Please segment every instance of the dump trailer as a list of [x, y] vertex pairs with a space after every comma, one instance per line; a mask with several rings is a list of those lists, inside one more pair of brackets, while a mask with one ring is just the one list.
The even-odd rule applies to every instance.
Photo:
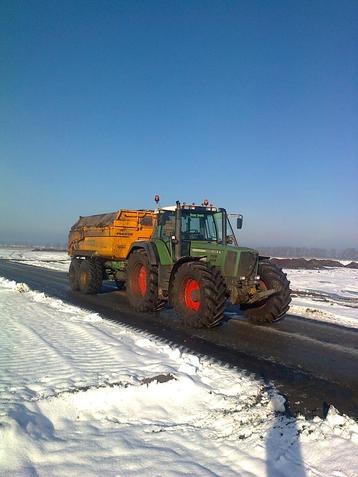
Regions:
[[[148, 241], [153, 233], [156, 216], [152, 210], [121, 210], [115, 212], [82, 217], [71, 227], [68, 240], [68, 252], [71, 257], [87, 258], [86, 263], [79, 260], [72, 260], [69, 273], [71, 287], [75, 290], [79, 289], [86, 294], [97, 293], [102, 284], [102, 279], [110, 279], [115, 280], [118, 288], [123, 288], [126, 278], [125, 269], [126, 261], [133, 243], [138, 243]], [[79, 272], [80, 265], [84, 268], [100, 269], [96, 285], [91, 281], [89, 272]]]
[[[72, 258], [69, 271], [70, 288], [89, 295], [100, 292], [103, 280], [114, 280], [120, 290], [125, 287], [129, 302], [134, 309], [141, 312], [158, 312], [167, 304], [173, 306], [178, 316], [189, 327], [214, 327], [223, 320], [226, 301], [241, 308], [250, 321], [257, 323], [273, 323], [283, 318], [289, 308], [291, 293], [286, 275], [266, 257], [259, 256], [257, 250], [239, 246], [227, 213], [225, 209], [214, 207], [205, 200], [201, 205], [176, 203], [176, 205], [152, 210], [121, 210], [112, 213], [81, 217], [71, 228], [68, 241], [68, 253]], [[236, 213], [236, 227], [242, 228], [242, 216]]]

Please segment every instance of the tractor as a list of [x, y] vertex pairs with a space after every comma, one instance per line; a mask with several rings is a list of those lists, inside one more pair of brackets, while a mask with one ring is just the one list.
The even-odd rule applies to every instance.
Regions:
[[[129, 211], [123, 210], [114, 213], [80, 218], [70, 231], [68, 250], [72, 258], [69, 274], [71, 288], [86, 293], [99, 293], [103, 279], [114, 280], [119, 288], [125, 288], [130, 305], [138, 312], [157, 312], [169, 304], [186, 326], [196, 328], [213, 327], [223, 322], [226, 303], [237, 305], [251, 322], [260, 324], [276, 322], [284, 317], [289, 308], [291, 293], [286, 275], [266, 257], [260, 256], [256, 250], [239, 246], [226, 209], [214, 207], [206, 200], [200, 205], [181, 203], [177, 201], [175, 206], [159, 207], [154, 211], [150, 210]], [[236, 214], [236, 227], [241, 230], [243, 221], [242, 215]]]

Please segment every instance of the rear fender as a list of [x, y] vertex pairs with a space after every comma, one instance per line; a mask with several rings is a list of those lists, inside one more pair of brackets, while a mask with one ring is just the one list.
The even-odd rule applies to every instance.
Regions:
[[144, 249], [146, 252], [149, 259], [150, 264], [153, 265], [159, 265], [160, 261], [155, 245], [151, 242], [145, 241], [137, 241], [132, 244], [126, 258], [127, 261], [129, 257], [135, 250], [142, 249]]

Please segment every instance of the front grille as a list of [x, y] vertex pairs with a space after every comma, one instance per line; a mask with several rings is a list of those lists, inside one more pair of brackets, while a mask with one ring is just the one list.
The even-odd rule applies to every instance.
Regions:
[[244, 276], [248, 278], [250, 277], [254, 274], [256, 266], [257, 260], [257, 256], [258, 254], [254, 252], [244, 251], [240, 253], [239, 273], [239, 277], [240, 277]]
[[226, 257], [224, 265], [224, 272], [225, 276], [234, 276], [236, 267], [237, 259], [237, 255], [238, 255], [236, 251], [228, 251], [226, 255]]

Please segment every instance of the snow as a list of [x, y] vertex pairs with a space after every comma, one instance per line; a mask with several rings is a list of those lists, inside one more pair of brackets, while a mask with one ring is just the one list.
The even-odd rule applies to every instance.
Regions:
[[27, 285], [0, 278], [0, 475], [23, 476], [135, 476], [149, 475], [182, 476], [238, 476], [354, 476], [358, 467], [358, 425], [348, 416], [339, 414], [332, 406], [325, 420], [316, 417], [310, 421], [299, 415], [296, 419], [285, 415], [285, 399], [271, 386], [244, 372], [176, 348], [144, 332], [133, 331], [129, 327], [103, 319], [98, 315], [29, 289]]
[[358, 327], [358, 270], [354, 269], [336, 268], [328, 268], [317, 270], [293, 270], [285, 269], [284, 271], [291, 283], [290, 288], [299, 295], [293, 297], [290, 312], [292, 314], [303, 316], [310, 319], [318, 320], [356, 328]]
[[34, 266], [42, 267], [60, 271], [68, 272], [70, 262], [70, 258], [66, 251], [35, 251], [30, 248], [14, 248], [9, 247], [5, 248], [0, 248], [0, 259], [6, 259]]
[[358, 299], [358, 269], [334, 268], [325, 268], [327, 269], [313, 270], [285, 270], [290, 280], [294, 290], [301, 290], [311, 292], [319, 293], [328, 297], [335, 298], [339, 298], [348, 302], [350, 298], [354, 298]]

